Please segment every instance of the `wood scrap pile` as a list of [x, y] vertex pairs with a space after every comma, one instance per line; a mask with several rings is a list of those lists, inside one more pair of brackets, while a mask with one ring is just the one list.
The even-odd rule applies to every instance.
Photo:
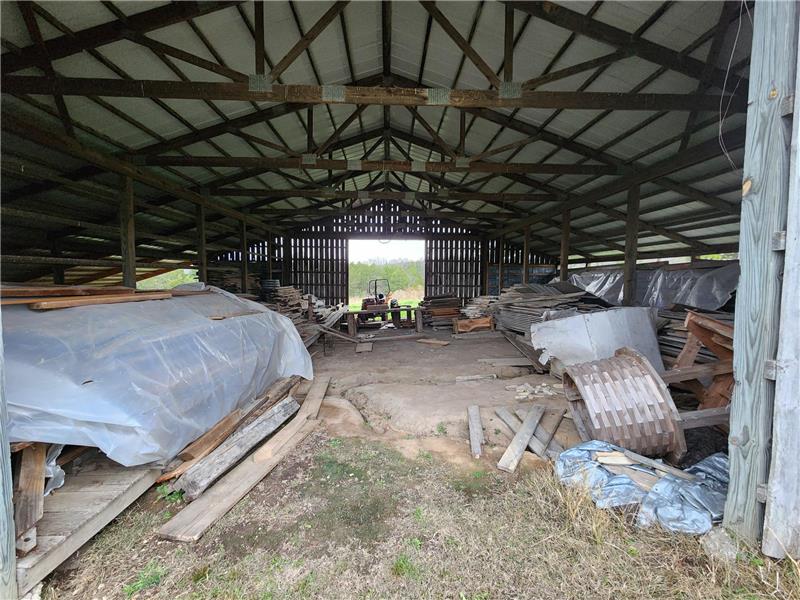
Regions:
[[99, 287], [85, 286], [35, 286], [8, 284], [4, 283], [0, 288], [0, 305], [4, 306], [15, 305], [26, 305], [33, 310], [51, 310], [71, 307], [168, 299], [175, 295], [180, 295], [180, 292], [173, 293], [169, 291], [137, 291], [131, 288], [120, 286]]
[[452, 319], [460, 317], [461, 300], [454, 296], [448, 295], [425, 297], [419, 305], [422, 310], [423, 324], [435, 327], [452, 327]]
[[241, 269], [238, 267], [226, 267], [209, 265], [207, 280], [208, 284], [232, 293], [245, 293], [259, 296], [261, 292], [261, 287], [257, 273], [248, 272], [247, 290], [241, 290]]
[[479, 296], [469, 299], [463, 308], [461, 308], [461, 314], [468, 319], [472, 319], [484, 317], [491, 314], [491, 306], [498, 301], [498, 296], [490, 296]]
[[486, 331], [494, 329], [494, 322], [491, 316], [469, 319], [461, 319], [455, 318], [452, 320], [453, 332], [455, 334], [479, 331]]
[[582, 290], [565, 292], [554, 286], [538, 284], [516, 284], [512, 287], [503, 289], [498, 300], [491, 308], [494, 314], [497, 325], [503, 329], [529, 336], [531, 324], [555, 318], [606, 309], [608, 305], [601, 300]]
[[[308, 388], [304, 399], [299, 378], [292, 377], [278, 380], [265, 394], [243, 409], [239, 410], [234, 418], [223, 427], [215, 427], [189, 445], [180, 455], [189, 459], [162, 476], [160, 480], [181, 475], [171, 486], [175, 491], [182, 491], [184, 499], [193, 502], [159, 529], [158, 536], [168, 539], [187, 542], [199, 539], [214, 522], [225, 514], [264, 477], [301, 441], [314, 429], [318, 412], [331, 378], [316, 378]], [[220, 435], [220, 431], [230, 432], [227, 436]]]
[[[261, 303], [269, 308], [287, 317], [291, 320], [307, 347], [317, 340], [319, 336], [318, 324], [327, 327], [335, 327], [347, 312], [347, 307], [342, 305], [330, 306], [312, 294], [303, 294], [302, 291], [292, 286], [272, 286], [270, 290], [267, 300]], [[308, 308], [310, 304], [312, 313], [310, 319]]]
[[[689, 334], [685, 323], [688, 313], [692, 310], [720, 322], [732, 326], [734, 319], [733, 313], [718, 311], [698, 311], [682, 305], [674, 305], [669, 307], [658, 310], [658, 341], [664, 364], [668, 366], [673, 365], [678, 356], [685, 347]], [[699, 363], [709, 363], [718, 360], [717, 356], [706, 347], [701, 347], [698, 352], [694, 362]]]

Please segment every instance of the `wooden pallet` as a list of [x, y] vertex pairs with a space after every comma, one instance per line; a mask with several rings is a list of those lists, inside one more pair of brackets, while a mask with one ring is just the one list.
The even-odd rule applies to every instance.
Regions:
[[154, 483], [161, 471], [145, 467], [124, 467], [106, 459], [99, 459], [97, 470], [80, 472], [74, 475], [67, 475], [65, 485], [44, 498], [44, 516], [37, 522], [37, 546], [25, 556], [17, 560], [17, 579], [19, 594], [23, 595], [49, 574], [139, 497]]

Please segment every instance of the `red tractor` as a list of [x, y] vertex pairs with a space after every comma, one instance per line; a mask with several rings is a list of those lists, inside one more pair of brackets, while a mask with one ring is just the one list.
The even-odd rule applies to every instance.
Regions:
[[386, 321], [386, 313], [379, 311], [398, 307], [398, 301], [392, 298], [388, 279], [374, 279], [369, 281], [368, 288], [368, 292], [369, 296], [362, 299], [361, 310], [376, 310], [375, 314], [359, 314], [359, 321], [364, 322], [376, 316], [380, 316], [382, 321]]

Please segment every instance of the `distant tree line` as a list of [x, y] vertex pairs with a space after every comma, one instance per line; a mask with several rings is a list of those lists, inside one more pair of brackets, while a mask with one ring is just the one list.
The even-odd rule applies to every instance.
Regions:
[[388, 279], [390, 287], [394, 290], [424, 287], [424, 261], [397, 260], [380, 263], [366, 263], [362, 262], [350, 263], [349, 268], [349, 297], [366, 297], [369, 281], [373, 279]]

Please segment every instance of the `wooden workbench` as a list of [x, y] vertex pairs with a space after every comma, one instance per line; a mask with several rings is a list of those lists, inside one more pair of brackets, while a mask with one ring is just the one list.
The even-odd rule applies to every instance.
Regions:
[[403, 325], [402, 312], [406, 313], [405, 324], [409, 327], [415, 326], [417, 332], [422, 332], [422, 322], [421, 309], [418, 307], [402, 306], [394, 308], [386, 308], [385, 305], [368, 309], [348, 312], [347, 316], [348, 334], [354, 337], [358, 334], [358, 317], [361, 315], [368, 315], [387, 314], [391, 315], [392, 322], [398, 330]]

